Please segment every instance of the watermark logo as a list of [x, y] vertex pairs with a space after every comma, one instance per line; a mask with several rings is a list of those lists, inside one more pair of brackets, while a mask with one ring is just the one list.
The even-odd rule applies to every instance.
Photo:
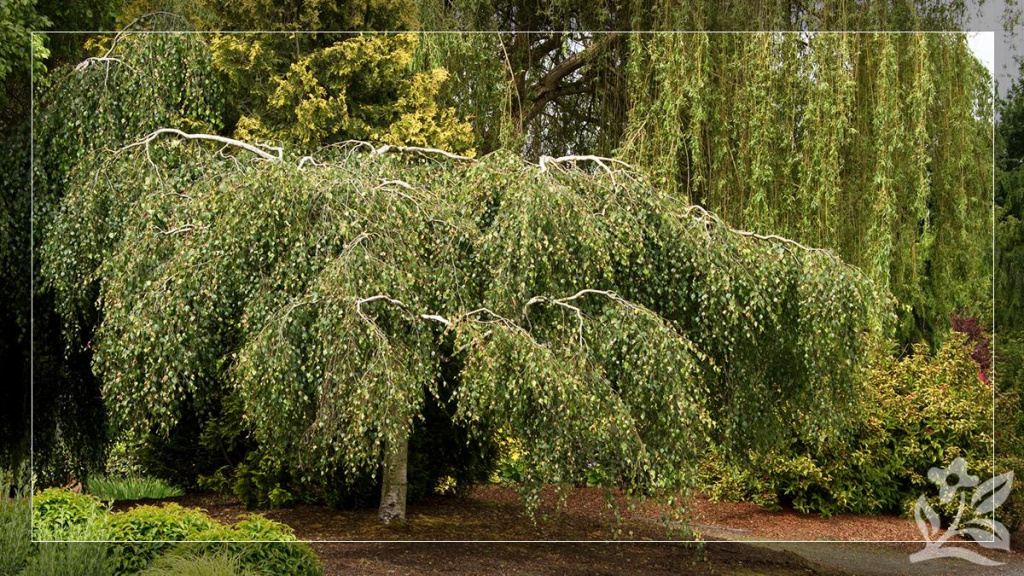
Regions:
[[[939, 501], [945, 505], [959, 498], [959, 507], [951, 524], [941, 536], [941, 519], [923, 494], [916, 503], [914, 510], [916, 523], [926, 542], [925, 548], [911, 555], [910, 562], [920, 562], [943, 557], [959, 558], [979, 565], [996, 566], [1004, 563], [987, 558], [976, 551], [962, 546], [947, 546], [948, 539], [954, 535], [973, 540], [976, 544], [989, 549], [1009, 550], [1009, 532], [1003, 524], [995, 519], [994, 511], [1006, 500], [1012, 487], [1013, 475], [1011, 471], [994, 477], [980, 484], [978, 477], [967, 474], [966, 460], [957, 457], [947, 468], [930, 468], [928, 478], [939, 486]], [[966, 498], [970, 488], [975, 488], [969, 503]], [[973, 507], [973, 514], [968, 520], [963, 517]]]

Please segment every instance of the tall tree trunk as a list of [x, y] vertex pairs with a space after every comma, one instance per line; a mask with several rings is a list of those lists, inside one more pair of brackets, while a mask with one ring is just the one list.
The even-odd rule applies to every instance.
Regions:
[[406, 519], [407, 477], [408, 461], [408, 436], [406, 435], [398, 445], [387, 446], [384, 463], [382, 492], [379, 510], [379, 519], [382, 524], [389, 524], [395, 521], [403, 523]]

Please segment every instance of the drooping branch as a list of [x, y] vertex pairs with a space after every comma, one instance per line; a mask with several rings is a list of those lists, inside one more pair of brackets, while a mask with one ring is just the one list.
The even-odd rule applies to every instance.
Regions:
[[103, 62], [107, 63], [109, 70], [109, 64], [113, 62], [127, 66], [122, 60], [112, 55], [119, 41], [126, 32], [142, 20], [158, 16], [173, 17], [179, 19], [187, 25], [189, 20], [180, 15], [165, 11], [154, 11], [139, 16], [121, 28], [113, 38], [109, 47], [103, 55], [98, 57], [91, 57], [87, 58], [74, 67], [75, 72], [83, 70], [93, 63]]
[[794, 240], [774, 234], [764, 235], [749, 231], [742, 230], [734, 228], [725, 223], [721, 218], [698, 205], [692, 205], [688, 210], [700, 213], [700, 219], [707, 221], [712, 221], [734, 234], [766, 241], [775, 241], [794, 246], [807, 252], [814, 252], [823, 253], [835, 262], [842, 262], [837, 256], [827, 249], [806, 246]]
[[185, 139], [193, 139], [213, 141], [242, 148], [251, 152], [266, 160], [277, 162], [283, 161], [283, 149], [276, 148], [277, 156], [271, 154], [262, 148], [251, 144], [234, 139], [216, 135], [200, 133], [187, 133], [181, 130], [173, 128], [161, 128], [152, 132], [141, 140], [123, 147], [117, 151], [119, 153], [132, 148], [140, 146], [144, 146], [148, 149], [149, 144], [163, 134], [170, 134], [178, 136]]
[[382, 301], [397, 307], [412, 317], [441, 323], [447, 327], [451, 325], [451, 321], [439, 315], [426, 313], [418, 314], [414, 312], [403, 302], [399, 300], [383, 294], [376, 295], [356, 300], [356, 304], [357, 314], [365, 321], [372, 323], [366, 315], [362, 311], [362, 305], [377, 301]]
[[548, 303], [568, 309], [576, 315], [578, 320], [579, 341], [582, 347], [584, 343], [583, 333], [584, 323], [584, 319], [581, 309], [568, 303], [588, 295], [597, 295], [605, 297], [631, 310], [641, 310], [640, 306], [621, 297], [611, 291], [592, 289], [582, 289], [572, 296], [556, 299], [540, 296], [533, 297], [524, 305], [522, 313], [524, 317], [527, 315], [529, 307], [535, 304], [544, 303]]

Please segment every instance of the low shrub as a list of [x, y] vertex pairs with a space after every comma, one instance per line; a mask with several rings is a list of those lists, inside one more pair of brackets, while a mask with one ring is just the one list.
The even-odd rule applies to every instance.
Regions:
[[1017, 473], [1024, 473], [1024, 458], [1016, 457], [1007, 457], [1001, 458], [997, 457], [996, 464], [996, 473], [999, 474], [1014, 470], [1015, 475], [1011, 489], [1006, 500], [995, 512], [995, 518], [1006, 526], [1010, 532], [1015, 532], [1024, 527], [1024, 479], [1016, 476]]
[[65, 489], [49, 488], [33, 496], [33, 525], [36, 531], [43, 530], [55, 533], [76, 526], [80, 526], [91, 522], [105, 513], [107, 509], [97, 498], [89, 495], [74, 493]]
[[240, 464], [235, 470], [235, 480], [232, 487], [234, 493], [248, 509], [259, 508], [280, 508], [294, 503], [296, 497], [286, 487], [291, 483], [291, 477], [281, 466], [268, 457], [259, 455], [256, 451], [250, 453], [246, 464]]
[[[212, 519], [203, 511], [174, 504], [137, 506], [128, 511], [112, 513], [93, 496], [76, 494], [64, 489], [48, 489], [35, 496], [36, 538], [44, 540], [110, 540], [118, 543], [51, 543], [31, 545], [29, 539], [29, 509], [27, 498], [0, 501], [0, 545], [0, 576], [20, 574], [43, 575], [130, 576], [144, 571], [148, 574], [278, 574], [292, 576], [323, 576], [319, 559], [308, 544], [297, 541], [291, 527], [258, 515], [248, 515], [234, 525], [225, 525]], [[1, 538], [12, 537], [10, 546]]]
[[117, 477], [144, 476], [144, 469], [138, 458], [137, 453], [142, 450], [141, 443], [132, 441], [123, 437], [111, 443], [108, 453], [105, 468], [106, 474]]
[[180, 488], [170, 485], [162, 479], [142, 476], [131, 476], [122, 478], [102, 476], [97, 476], [89, 479], [86, 484], [88, 492], [104, 501], [131, 501], [147, 499], [161, 499], [182, 496], [185, 492]]
[[213, 555], [187, 556], [170, 555], [159, 558], [148, 568], [142, 572], [139, 576], [256, 576], [260, 573], [247, 570], [238, 557], [222, 554]]
[[[324, 573], [319, 559], [307, 543], [296, 542], [293, 530], [286, 525], [268, 519], [258, 514], [250, 514], [232, 526], [219, 526], [193, 535], [190, 539], [197, 542], [182, 545], [177, 552], [189, 555], [228, 554], [237, 556], [244, 567], [264, 571], [270, 574], [285, 574], [293, 576], [320, 576]], [[229, 544], [233, 541], [239, 544]]]
[[138, 506], [128, 511], [111, 514], [107, 522], [111, 540], [130, 541], [119, 545], [115, 557], [116, 574], [133, 574], [145, 568], [158, 556], [172, 548], [173, 542], [189, 540], [195, 534], [216, 527], [217, 523], [200, 510], [182, 507], [176, 504], [166, 504], [162, 506]]
[[905, 512], [919, 496], [937, 494], [937, 487], [926, 478], [929, 468], [948, 466], [956, 457], [965, 457], [971, 473], [987, 478], [990, 472], [992, 409], [992, 393], [973, 358], [974, 348], [965, 342], [967, 336], [955, 332], [933, 357], [924, 346], [916, 348], [913, 355], [900, 359], [887, 359], [872, 370], [862, 391], [863, 414], [849, 434], [825, 442], [795, 438], [784, 451], [753, 455], [751, 464], [744, 466], [731, 464], [720, 450], [713, 451], [704, 468], [705, 489], [713, 498], [750, 500], [774, 508], [788, 502], [797, 510], [830, 515], [842, 512], [870, 513]]

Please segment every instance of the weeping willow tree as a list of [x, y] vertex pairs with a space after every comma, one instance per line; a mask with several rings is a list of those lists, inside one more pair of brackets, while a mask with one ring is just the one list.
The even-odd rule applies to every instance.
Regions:
[[[422, 52], [427, 63], [457, 69], [462, 61], [505, 81], [500, 94], [453, 73], [452, 102], [471, 101], [476, 109], [489, 108], [502, 134], [482, 134], [481, 152], [514, 144], [529, 155], [570, 153], [617, 154], [649, 174], [654, 184], [714, 211], [734, 226], [777, 233], [831, 249], [893, 291], [899, 303], [900, 340], [941, 340], [953, 310], [990, 311], [991, 79], [969, 50], [960, 30], [972, 8], [967, 2], [943, 3], [895, 0], [830, 3], [786, 2], [583, 2], [566, 0], [542, 4], [485, 0], [447, 2], [419, 1], [420, 18], [426, 28], [513, 31], [487, 38], [430, 35]], [[898, 30], [912, 33], [833, 33], [829, 30]], [[694, 33], [628, 34], [629, 30], [688, 30]], [[487, 59], [465, 58], [471, 44], [488, 53]], [[787, 31], [774, 34], [742, 32], [758, 30]], [[618, 33], [587, 32], [606, 28]]]
[[[734, 448], [737, 455], [782, 441], [790, 434], [822, 438], [838, 432], [853, 412], [865, 342], [883, 328], [885, 298], [864, 275], [827, 251], [731, 228], [715, 215], [658, 189], [612, 160], [589, 157], [542, 158], [538, 166], [501, 152], [476, 161], [440, 150], [345, 143], [299, 159], [219, 136], [162, 130], [114, 152], [97, 154], [77, 166], [42, 248], [42, 272], [64, 318], [74, 319], [82, 307], [95, 305], [100, 319], [90, 348], [114, 427], [166, 434], [198, 398], [231, 389], [243, 400], [244, 414], [262, 448], [310, 481], [339, 473], [352, 481], [383, 468], [380, 520], [404, 519], [408, 444], [427, 400], [447, 389], [455, 405], [450, 418], [470, 429], [475, 440], [500, 435], [523, 447], [525, 503], [536, 508], [543, 483], [569, 486], [589, 476], [633, 494], [673, 494], [691, 485], [701, 450], [713, 440]], [[99, 292], [94, 302], [82, 301], [90, 286]]]
[[991, 123], [990, 77], [972, 55], [962, 34], [833, 34], [819, 33], [735, 35], [669, 34], [635, 40], [631, 69], [635, 105], [621, 150], [625, 158], [649, 168], [655, 183], [718, 212], [733, 225], [778, 233], [832, 249], [867, 272], [879, 286], [890, 288], [900, 304], [902, 339], [928, 336], [945, 325], [949, 314], [960, 307], [981, 311], [990, 309]]

